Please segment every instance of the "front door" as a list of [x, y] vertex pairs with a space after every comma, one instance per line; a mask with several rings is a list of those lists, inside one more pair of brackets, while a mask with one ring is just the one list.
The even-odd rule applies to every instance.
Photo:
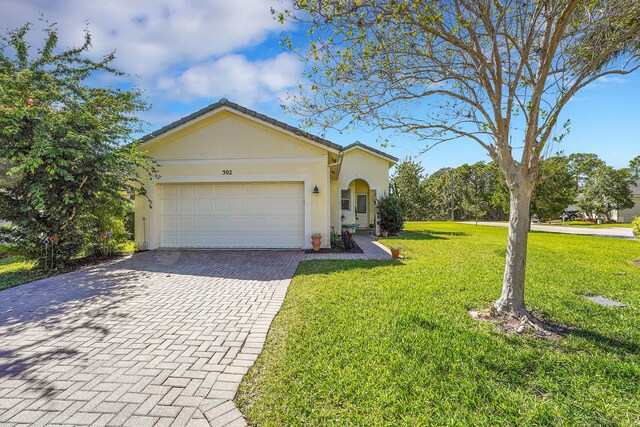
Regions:
[[368, 216], [367, 195], [365, 194], [358, 194], [356, 200], [356, 215], [358, 218], [356, 222], [360, 224], [360, 228], [368, 228]]

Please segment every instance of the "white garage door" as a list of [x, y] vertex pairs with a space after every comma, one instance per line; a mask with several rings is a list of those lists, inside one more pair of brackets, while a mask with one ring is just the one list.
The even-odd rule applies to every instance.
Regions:
[[217, 183], [215, 184], [166, 184], [161, 187], [160, 221], [160, 246], [165, 247], [215, 248], [302, 248], [304, 241], [304, 183]]

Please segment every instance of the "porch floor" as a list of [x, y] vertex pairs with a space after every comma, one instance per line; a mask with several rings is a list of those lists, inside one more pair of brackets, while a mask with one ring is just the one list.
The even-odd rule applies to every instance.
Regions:
[[359, 247], [362, 249], [363, 253], [305, 253], [302, 260], [335, 259], [353, 259], [376, 260], [387, 260], [391, 259], [391, 255], [390, 250], [378, 242], [375, 236], [372, 236], [367, 233], [354, 233], [353, 237]]

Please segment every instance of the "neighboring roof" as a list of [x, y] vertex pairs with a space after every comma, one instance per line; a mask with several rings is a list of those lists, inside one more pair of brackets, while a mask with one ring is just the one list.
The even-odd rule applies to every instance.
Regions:
[[157, 137], [171, 130], [196, 119], [205, 114], [224, 107], [230, 108], [255, 118], [293, 133], [296, 135], [326, 146], [335, 150], [342, 151], [343, 147], [323, 138], [313, 135], [302, 130], [255, 111], [231, 102], [225, 98], [219, 99], [219, 101], [169, 124], [140, 138], [140, 142], [145, 142]]
[[638, 180], [637, 180], [635, 184], [631, 184], [629, 188], [634, 196], [636, 195], [640, 195], [640, 179]]
[[369, 146], [358, 141], [357, 141], [343, 148], [344, 153], [345, 152], [356, 148], [360, 148], [382, 157], [393, 162], [394, 163], [398, 162], [399, 159], [386, 153], [382, 151]]

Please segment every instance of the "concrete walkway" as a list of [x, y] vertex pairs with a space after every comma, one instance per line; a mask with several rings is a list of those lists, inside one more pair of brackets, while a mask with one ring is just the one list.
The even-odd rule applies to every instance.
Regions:
[[[318, 254], [309, 255], [299, 251], [190, 251], [157, 250], [138, 254], [127, 260], [34, 282], [0, 292], [0, 426], [34, 425], [197, 426], [245, 426], [246, 422], [232, 400], [243, 377], [261, 352], [272, 320], [280, 308], [299, 261], [319, 258]], [[389, 255], [367, 236], [357, 242], [366, 251], [357, 258], [389, 259]]]
[[[610, 227], [606, 228], [573, 227], [557, 225], [548, 225], [532, 224], [531, 230], [535, 231], [539, 231], [555, 233], [596, 236], [608, 237], [612, 238], [633, 239], [635, 237], [631, 228]], [[504, 222], [479, 222], [478, 225], [491, 226], [508, 227], [508, 223]], [[475, 224], [475, 222], [459, 222], [465, 224]]]

